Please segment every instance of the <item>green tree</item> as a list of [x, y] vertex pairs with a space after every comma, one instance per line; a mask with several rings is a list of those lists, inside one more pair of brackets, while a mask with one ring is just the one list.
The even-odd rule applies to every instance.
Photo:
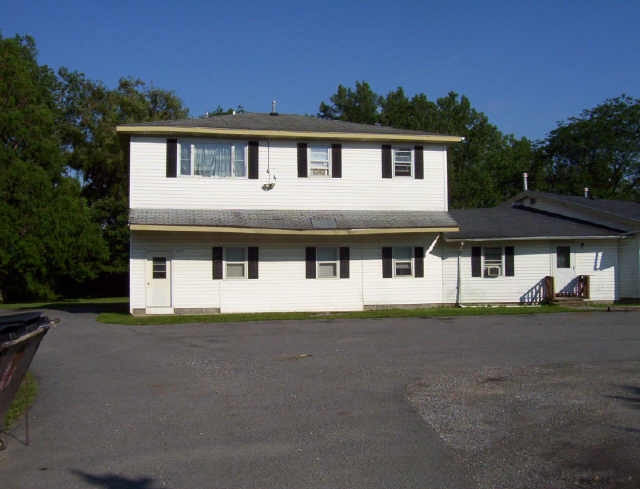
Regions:
[[106, 272], [122, 272], [128, 270], [129, 235], [127, 226], [128, 214], [128, 191], [129, 173], [127, 153], [128, 148], [124, 141], [118, 139], [115, 128], [119, 124], [186, 118], [188, 114], [181, 101], [173, 92], [159, 89], [134, 78], [121, 78], [116, 89], [109, 89], [103, 83], [87, 79], [84, 74], [63, 69], [59, 71], [61, 83], [59, 102], [64, 116], [63, 133], [68, 166], [79, 173], [82, 184], [82, 194], [88, 200], [94, 219], [100, 226], [110, 251], [110, 261], [102, 267]]
[[623, 95], [605, 101], [591, 109], [584, 110], [579, 116], [569, 118], [568, 121], [559, 123], [558, 127], [550, 132], [540, 149], [546, 168], [548, 185], [553, 191], [571, 194], [581, 194], [584, 187], [590, 187], [593, 195], [601, 198], [640, 199], [640, 99]]
[[379, 122], [379, 96], [374, 93], [367, 82], [364, 81], [360, 82], [356, 82], [355, 90], [339, 85], [335, 94], [330, 97], [332, 105], [321, 102], [319, 110], [319, 117], [360, 123], [373, 124]]
[[93, 223], [85, 201], [81, 197], [78, 182], [64, 174], [65, 161], [60, 130], [62, 117], [56, 102], [60, 87], [53, 72], [48, 67], [38, 65], [35, 44], [32, 38], [18, 36], [0, 40], [0, 300], [34, 297], [51, 297], [68, 281], [79, 282], [95, 276], [97, 265], [106, 258], [106, 248], [101, 238], [98, 226]]

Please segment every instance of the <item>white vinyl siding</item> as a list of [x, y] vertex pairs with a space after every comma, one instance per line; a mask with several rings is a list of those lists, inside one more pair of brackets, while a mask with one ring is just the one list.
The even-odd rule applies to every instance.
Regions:
[[[297, 178], [297, 147], [295, 141], [261, 141], [259, 147], [259, 179], [237, 178], [166, 178], [166, 139], [148, 136], [132, 136], [130, 151], [130, 208], [221, 209], [257, 209], [344, 210], [446, 210], [446, 147], [437, 145], [424, 147], [424, 181], [411, 178], [381, 179], [381, 144], [351, 142], [342, 142], [342, 178]], [[272, 179], [276, 176], [274, 190], [266, 193], [261, 187], [269, 182], [266, 170], [268, 164]], [[179, 154], [178, 165], [182, 166]]]

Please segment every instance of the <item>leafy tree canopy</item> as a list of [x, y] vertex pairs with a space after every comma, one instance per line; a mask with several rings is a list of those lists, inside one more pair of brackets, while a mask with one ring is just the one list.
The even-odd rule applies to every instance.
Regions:
[[548, 185], [559, 193], [581, 194], [584, 187], [589, 187], [593, 195], [600, 198], [612, 198], [640, 200], [640, 99], [623, 95], [605, 101], [593, 108], [585, 110], [578, 116], [559, 123], [557, 128], [551, 131], [540, 148], [541, 155], [546, 165]]
[[115, 127], [120, 124], [185, 118], [189, 114], [180, 99], [172, 92], [148, 85], [141, 80], [133, 78], [120, 78], [117, 88], [109, 89], [102, 82], [89, 80], [84, 74], [63, 68], [59, 72], [60, 83], [59, 104], [64, 117], [64, 122], [62, 131], [68, 166], [81, 173], [82, 193], [90, 204], [94, 220], [100, 225], [111, 254], [111, 260], [102, 267], [107, 271], [128, 271], [129, 236], [127, 227], [128, 211], [128, 147], [116, 134]]
[[60, 86], [53, 72], [47, 66], [39, 66], [36, 60], [37, 52], [32, 38], [17, 36], [13, 38], [0, 38], [0, 299], [34, 296], [49, 297], [67, 281], [81, 281], [94, 276], [100, 265], [107, 258], [107, 250], [101, 237], [99, 228], [91, 219], [90, 211], [80, 193], [78, 182], [64, 175], [65, 158], [62, 149], [61, 125], [62, 115], [56, 103]]

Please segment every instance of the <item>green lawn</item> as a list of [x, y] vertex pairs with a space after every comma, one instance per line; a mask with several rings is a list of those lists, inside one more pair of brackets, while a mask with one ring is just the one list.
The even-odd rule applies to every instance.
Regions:
[[37, 382], [31, 373], [27, 372], [21, 383], [20, 387], [5, 416], [3, 426], [7, 429], [11, 427], [25, 412], [34, 402], [37, 394]]
[[[390, 318], [414, 317], [425, 318], [429, 317], [528, 314], [584, 311], [584, 308], [573, 308], [557, 305], [521, 306], [484, 306], [454, 307], [439, 307], [408, 309], [387, 309], [367, 311], [339, 312], [287, 312], [198, 315], [161, 315], [134, 317], [129, 314], [128, 297], [111, 297], [107, 298], [68, 299], [66, 300], [0, 304], [0, 309], [11, 310], [36, 309], [45, 309], [62, 310], [70, 312], [89, 312], [96, 313], [98, 322], [110, 324], [137, 325], [150, 325], [196, 323], [249, 322], [258, 321], [281, 320]], [[590, 304], [589, 308], [607, 307]]]
[[442, 307], [407, 309], [391, 309], [364, 311], [325, 313], [301, 312], [248, 313], [203, 315], [159, 315], [135, 317], [127, 313], [115, 312], [103, 312], [98, 315], [97, 320], [101, 322], [110, 324], [141, 325], [179, 324], [200, 322], [207, 323], [242, 322], [278, 320], [338, 319], [395, 318], [417, 317], [421, 318], [451, 316], [505, 315], [514, 314], [532, 314], [583, 311], [585, 310], [554, 305], [543, 305], [541, 306], [524, 306], [466, 307], [461, 308], [451, 307]]

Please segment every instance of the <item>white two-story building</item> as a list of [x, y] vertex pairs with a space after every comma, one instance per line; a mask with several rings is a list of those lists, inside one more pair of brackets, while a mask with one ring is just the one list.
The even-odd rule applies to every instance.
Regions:
[[[626, 227], [592, 219], [593, 210], [576, 216], [566, 211], [566, 204], [547, 197], [527, 195], [497, 208], [448, 212], [447, 179], [447, 146], [463, 138], [294, 115], [243, 113], [198, 119], [119, 126], [117, 130], [127, 142], [130, 171], [130, 307], [133, 314], [282, 311], [340, 311], [382, 307], [449, 303], [538, 302], [556, 293], [610, 301], [629, 295], [638, 297], [638, 240], [633, 233], [635, 215], [626, 220]], [[634, 271], [627, 273], [618, 264], [624, 263]], [[624, 211], [634, 215], [635, 206]]]
[[132, 313], [166, 313], [358, 310], [369, 306], [441, 303], [442, 299], [442, 259], [432, 253], [442, 232], [457, 232], [458, 227], [447, 211], [447, 144], [459, 142], [459, 137], [326, 120], [308, 116], [244, 113], [200, 119], [119, 126], [118, 133], [129, 138], [130, 184], [130, 305]]

